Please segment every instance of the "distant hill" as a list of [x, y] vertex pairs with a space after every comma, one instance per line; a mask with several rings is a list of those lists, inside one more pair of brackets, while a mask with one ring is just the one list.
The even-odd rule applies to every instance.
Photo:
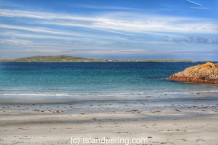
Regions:
[[91, 59], [79, 57], [75, 57], [71, 56], [59, 55], [61, 56], [37, 56], [29, 57], [21, 58], [10, 60], [0, 60], [2, 62], [100, 62], [105, 60], [103, 60]]
[[197, 61], [183, 60], [110, 60], [92, 59], [80, 57], [76, 57], [63, 55], [59, 55], [57, 56], [35, 56], [22, 58], [14, 59], [8, 60], [10, 59], [0, 59], [0, 62], [201, 62], [202, 61]]

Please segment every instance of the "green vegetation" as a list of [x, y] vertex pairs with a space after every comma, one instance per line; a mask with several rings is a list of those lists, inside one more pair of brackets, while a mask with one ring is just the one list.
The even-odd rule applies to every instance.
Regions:
[[89, 59], [80, 57], [76, 57], [68, 56], [61, 55], [59, 56], [35, 56], [31, 57], [21, 58], [10, 60], [0, 60], [0, 62], [100, 62], [103, 60]]
[[201, 62], [199, 61], [182, 60], [107, 60], [93, 59], [78, 57], [68, 56], [62, 55], [58, 55], [60, 56], [37, 56], [22, 58], [14, 59], [8, 60], [10, 59], [0, 59], [0, 62]]

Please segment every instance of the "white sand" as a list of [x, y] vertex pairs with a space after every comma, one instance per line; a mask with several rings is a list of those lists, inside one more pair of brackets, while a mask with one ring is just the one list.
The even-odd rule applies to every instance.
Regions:
[[70, 145], [71, 137], [75, 138], [79, 136], [81, 145], [82, 143], [82, 138], [117, 138], [146, 138], [149, 145], [169, 144], [170, 145], [218, 145], [218, 106], [194, 106], [190, 107], [170, 106], [153, 107], [149, 108], [146, 106], [140, 105], [136, 107], [134, 104], [120, 104], [120, 106], [114, 106], [110, 104], [102, 103], [90, 105], [80, 105], [84, 107], [79, 107], [80, 104], [74, 105], [44, 105], [40, 106], [36, 105], [0, 105], [0, 145], [10, 145], [14, 144], [19, 145], [61, 145], [63, 144]]

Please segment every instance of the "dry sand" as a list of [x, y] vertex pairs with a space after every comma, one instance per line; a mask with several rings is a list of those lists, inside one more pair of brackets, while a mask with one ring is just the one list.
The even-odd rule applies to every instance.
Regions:
[[[162, 106], [148, 107], [142, 103], [136, 106], [134, 103], [121, 103], [118, 105], [108, 102], [103, 102], [93, 103], [91, 102], [87, 104], [67, 104], [39, 105], [35, 104], [29, 105], [0, 105], [0, 144], [5, 145], [70, 145], [73, 138], [80, 138], [80, 144], [82, 144], [82, 138], [105, 138], [109, 139], [114, 138], [146, 138], [148, 142], [145, 144], [152, 145], [157, 145], [161, 144], [172, 145], [218, 145], [218, 105], [212, 106], [194, 106], [186, 107], [178, 105]], [[144, 143], [138, 143], [142, 145]]]

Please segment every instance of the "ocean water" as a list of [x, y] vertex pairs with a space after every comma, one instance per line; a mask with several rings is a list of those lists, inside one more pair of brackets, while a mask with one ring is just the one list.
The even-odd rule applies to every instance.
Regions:
[[[0, 103], [60, 103], [96, 100], [94, 101], [115, 100], [142, 100], [146, 98], [157, 98], [161, 99], [168, 98], [168, 100], [178, 100], [190, 97], [188, 96], [199, 94], [203, 95], [203, 102], [213, 102], [217, 103], [218, 86], [209, 84], [200, 84], [177, 82], [165, 80], [167, 77], [176, 72], [181, 71], [186, 68], [197, 64], [199, 63], [120, 63], [115, 63], [0, 63]], [[191, 101], [196, 102], [196, 98]]]

